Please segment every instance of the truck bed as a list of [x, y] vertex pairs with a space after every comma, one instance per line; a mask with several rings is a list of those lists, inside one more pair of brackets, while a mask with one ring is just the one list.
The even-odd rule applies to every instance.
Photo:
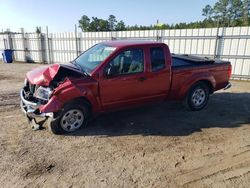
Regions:
[[230, 62], [219, 60], [210, 59], [206, 57], [200, 57], [192, 55], [180, 54], [172, 54], [172, 68], [181, 68], [193, 66], [200, 66], [216, 64], [221, 63], [226, 63], [226, 64], [230, 63]]
[[212, 91], [216, 91], [223, 88], [228, 84], [229, 76], [228, 71], [230, 66], [230, 62], [226, 61], [209, 59], [210, 58], [199, 57], [191, 55], [180, 55], [172, 54], [172, 78], [171, 91], [170, 98], [178, 100], [182, 97], [184, 97], [185, 96], [178, 95], [174, 95], [174, 94], [179, 92], [182, 87], [186, 85], [190, 85], [189, 80], [191, 78], [202, 78], [204, 74], [205, 75], [210, 74], [212, 78], [213, 77], [216, 82], [216, 88]]

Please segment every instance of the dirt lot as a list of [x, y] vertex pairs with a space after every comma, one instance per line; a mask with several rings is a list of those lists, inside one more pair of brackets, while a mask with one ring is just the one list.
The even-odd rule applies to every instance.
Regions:
[[32, 131], [19, 108], [19, 90], [22, 86], [25, 72], [36, 66], [31, 64], [6, 64], [0, 63], [0, 112], [1, 116], [0, 127], [0, 177], [1, 187], [141, 187], [250, 187], [250, 82], [233, 81], [233, 87], [229, 90], [216, 93], [210, 99], [208, 107], [200, 112], [188, 112], [178, 103], [173, 102], [155, 105], [103, 115], [94, 120], [87, 129], [83, 129], [75, 135], [63, 136], [52, 135], [48, 130]]

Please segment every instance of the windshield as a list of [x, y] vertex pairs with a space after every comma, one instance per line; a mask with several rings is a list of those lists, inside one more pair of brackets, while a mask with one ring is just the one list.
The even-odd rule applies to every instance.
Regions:
[[78, 66], [80, 66], [83, 71], [88, 73], [88, 74], [90, 73], [103, 61], [117, 48], [109, 46], [102, 44], [97, 44], [83, 53], [78, 57], [75, 59], [74, 63]]

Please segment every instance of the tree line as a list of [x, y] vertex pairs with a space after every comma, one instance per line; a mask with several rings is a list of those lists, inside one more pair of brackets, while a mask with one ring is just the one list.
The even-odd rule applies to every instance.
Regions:
[[249, 26], [250, 24], [250, 18], [249, 14], [250, 8], [250, 0], [220, 0], [213, 5], [214, 6], [208, 5], [205, 6], [202, 11], [202, 15], [206, 17], [204, 21], [219, 23], [221, 27], [222, 26], [226, 27], [241, 26]]
[[199, 21], [187, 23], [183, 22], [183, 23], [172, 24], [170, 25], [166, 23], [146, 26], [140, 25], [136, 25], [130, 26], [125, 24], [123, 20], [118, 21], [114, 15], [109, 15], [108, 19], [103, 19], [95, 17], [90, 18], [86, 15], [82, 16], [79, 21], [79, 26], [81, 30], [86, 32], [107, 31], [116, 31], [137, 30], [141, 30], [164, 29], [177, 29], [200, 28], [204, 28], [219, 27], [217, 26], [224, 27], [246, 26], [250, 26], [250, 0], [219, 0], [213, 5], [206, 5], [202, 10], [202, 15], [206, 18], [202, 21]]

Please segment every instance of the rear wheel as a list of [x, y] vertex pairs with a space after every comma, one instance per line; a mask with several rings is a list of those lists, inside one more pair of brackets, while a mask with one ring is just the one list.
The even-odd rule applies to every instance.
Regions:
[[187, 108], [193, 111], [197, 111], [201, 110], [207, 105], [209, 98], [209, 90], [208, 86], [204, 83], [203, 82], [199, 82], [195, 84], [194, 84], [189, 91], [185, 99], [184, 103]]
[[86, 126], [88, 118], [89, 118], [89, 110], [88, 105], [85, 104], [87, 103], [76, 101], [75, 101], [65, 105], [65, 107], [63, 109], [54, 119], [50, 120], [49, 125], [50, 130], [55, 134], [65, 134], [69, 133], [74, 132]]

